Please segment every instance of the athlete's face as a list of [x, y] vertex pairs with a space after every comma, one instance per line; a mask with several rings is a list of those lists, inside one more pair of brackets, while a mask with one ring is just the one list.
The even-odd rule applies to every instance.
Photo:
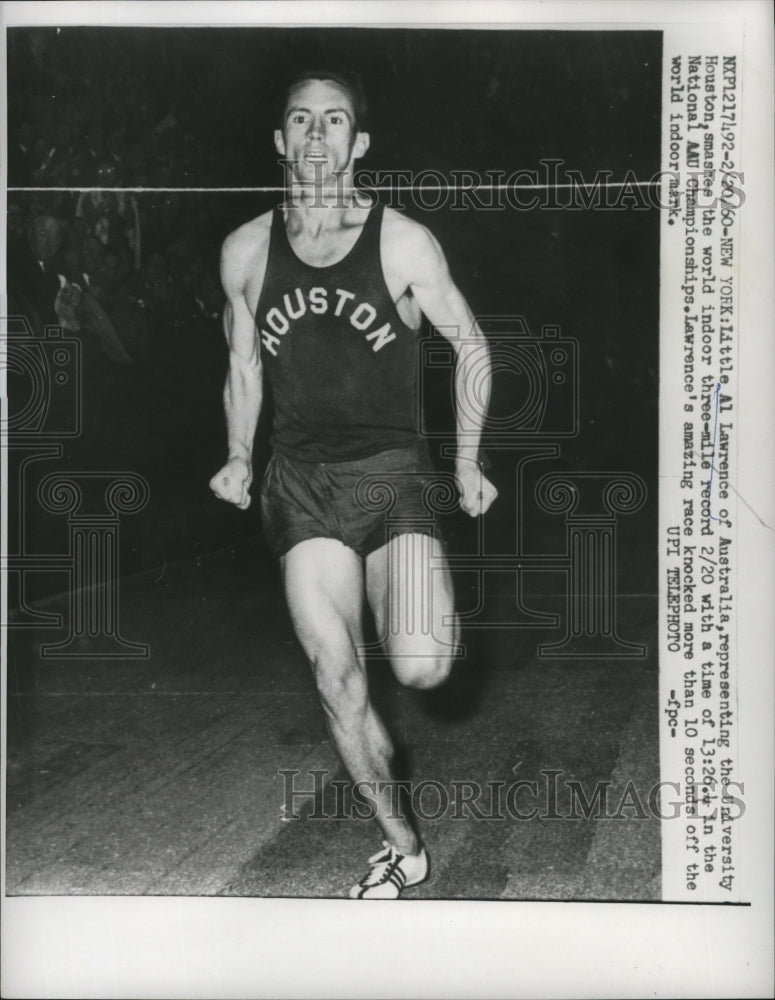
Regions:
[[330, 181], [338, 174], [351, 169], [354, 160], [364, 155], [369, 146], [369, 137], [367, 133], [357, 131], [355, 127], [355, 115], [351, 98], [347, 90], [330, 80], [311, 80], [302, 82], [290, 92], [284, 114], [283, 129], [275, 131], [275, 144], [278, 151], [289, 163], [295, 179], [301, 183], [324, 184]]

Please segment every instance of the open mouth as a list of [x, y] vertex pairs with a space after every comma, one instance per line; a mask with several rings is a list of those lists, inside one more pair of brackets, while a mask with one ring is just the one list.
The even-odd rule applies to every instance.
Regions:
[[304, 154], [305, 161], [314, 163], [319, 162], [327, 162], [327, 155], [321, 151], [309, 151]]

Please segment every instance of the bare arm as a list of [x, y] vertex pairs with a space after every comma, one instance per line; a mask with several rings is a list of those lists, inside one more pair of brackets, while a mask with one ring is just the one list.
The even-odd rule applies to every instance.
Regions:
[[225, 465], [211, 480], [210, 486], [219, 498], [232, 502], [242, 509], [246, 509], [250, 503], [249, 489], [252, 481], [252, 452], [255, 433], [262, 402], [262, 371], [260, 355], [253, 317], [246, 301], [243, 263], [227, 240], [222, 257], [221, 276], [227, 299], [223, 317], [224, 331], [229, 348], [229, 367], [224, 392], [224, 396], [228, 441], [228, 459]]
[[465, 299], [451, 278], [445, 257], [436, 239], [422, 227], [412, 225], [409, 237], [412, 251], [403, 257], [410, 262], [409, 286], [423, 312], [434, 326], [450, 341], [456, 353], [455, 388], [457, 439], [456, 472], [461, 489], [461, 507], [473, 516], [484, 513], [497, 496], [497, 491], [482, 473], [479, 461], [481, 435], [490, 399], [491, 379], [488, 344]]

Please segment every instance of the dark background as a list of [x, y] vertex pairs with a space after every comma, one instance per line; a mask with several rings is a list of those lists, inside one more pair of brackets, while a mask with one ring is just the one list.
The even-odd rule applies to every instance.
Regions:
[[[120, 152], [120, 182], [127, 186], [205, 188], [280, 186], [282, 177], [271, 140], [283, 83], [297, 67], [351, 67], [362, 74], [370, 99], [372, 147], [361, 165], [367, 170], [539, 170], [541, 158], [561, 159], [590, 183], [598, 170], [622, 180], [629, 169], [645, 182], [660, 168], [661, 34], [654, 32], [526, 32], [449, 30], [44, 28], [8, 31], [9, 147], [23, 134], [76, 150], [62, 169], [63, 188], [93, 183], [87, 145]], [[648, 503], [620, 526], [620, 592], [656, 594], [659, 215], [657, 209], [597, 210], [550, 209], [482, 211], [425, 210], [409, 197], [405, 211], [429, 226], [445, 249], [454, 276], [476, 315], [523, 316], [534, 334], [552, 324], [580, 345], [581, 433], [563, 444], [561, 457], [534, 469], [531, 477], [561, 469], [635, 472], [648, 483]], [[218, 319], [191, 319], [173, 297], [150, 320], [150, 346], [126, 369], [110, 362], [92, 344], [84, 343], [84, 434], [66, 444], [61, 468], [132, 470], [148, 478], [152, 497], [146, 511], [121, 521], [121, 572], [134, 572], [243, 542], [262, 552], [257, 504], [246, 514], [214, 501], [206, 484], [225, 459], [225, 427], [220, 399], [227, 360]], [[216, 276], [219, 245], [230, 229], [276, 204], [280, 194], [205, 192], [177, 194], [171, 210], [161, 194], [138, 194], [150, 248], [162, 255], [181, 236], [195, 243], [207, 274]], [[502, 494], [488, 521], [488, 536], [509, 551], [515, 531], [514, 454], [492, 450], [492, 477]], [[58, 552], [67, 548], [65, 519], [42, 514], [27, 483], [27, 551]], [[561, 518], [544, 518], [528, 507], [522, 511], [534, 551], [561, 551], [565, 536]], [[33, 194], [10, 191], [8, 202], [24, 214], [43, 208], [72, 219], [76, 193]], [[448, 384], [441, 377], [428, 399], [432, 425], [453, 431]], [[495, 373], [493, 412], [509, 412], [518, 384]], [[452, 515], [446, 529], [453, 547], [470, 547], [473, 525], [461, 515]], [[45, 186], [46, 181], [11, 156], [8, 186]], [[36, 574], [31, 595], [63, 589], [61, 574]], [[262, 421], [256, 445], [256, 479], [267, 455], [267, 420]], [[16, 383], [18, 406], [24, 404], [24, 380]], [[153, 132], [173, 112], [174, 125]]]
[[[371, 168], [505, 169], [533, 165], [542, 157], [558, 157], [588, 174], [605, 168], [620, 176], [629, 168], [651, 173], [659, 168], [661, 37], [660, 32], [343, 29], [218, 29], [54, 28], [8, 30], [10, 132], [25, 122], [52, 114], [77, 124], [83, 134], [123, 126], [138, 140], [174, 109], [191, 148], [178, 149], [170, 186], [259, 186], [282, 182], [271, 140], [285, 81], [298, 69], [348, 67], [362, 74], [369, 98], [373, 144], [368, 163]], [[161, 186], [170, 169], [148, 170], [150, 186]]]

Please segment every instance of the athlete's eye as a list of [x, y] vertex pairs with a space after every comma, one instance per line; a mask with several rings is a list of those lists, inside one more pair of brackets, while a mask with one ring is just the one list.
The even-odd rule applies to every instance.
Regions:
[[339, 115], [330, 115], [329, 118], [329, 122], [335, 125], [342, 124], [344, 120], [343, 116]]

